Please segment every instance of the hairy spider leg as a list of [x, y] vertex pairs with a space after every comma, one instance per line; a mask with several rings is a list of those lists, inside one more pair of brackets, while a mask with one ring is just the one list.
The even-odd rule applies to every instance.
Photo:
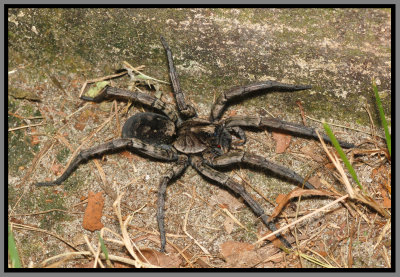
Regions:
[[161, 252], [165, 252], [166, 240], [166, 234], [164, 224], [164, 213], [165, 201], [166, 189], [171, 180], [176, 178], [182, 174], [184, 170], [188, 167], [189, 163], [188, 161], [188, 157], [184, 155], [180, 155], [177, 163], [170, 169], [167, 172], [162, 178], [159, 187], [158, 191], [157, 208], [157, 220], [159, 228], [160, 234], [161, 248]]
[[193, 106], [185, 102], [185, 97], [183, 92], [182, 92], [177, 72], [176, 71], [174, 66], [172, 53], [170, 48], [163, 36], [160, 37], [160, 38], [167, 55], [168, 62], [169, 68], [169, 73], [173, 89], [177, 104], [179, 112], [186, 118], [196, 117], [197, 115], [196, 111]]
[[[204, 163], [201, 157], [195, 156], [191, 156], [191, 163], [192, 167], [196, 169], [200, 174], [216, 182], [238, 194], [242, 197], [251, 209], [255, 214], [256, 216], [260, 217], [266, 226], [272, 231], [276, 231], [277, 229], [274, 223], [271, 221], [269, 219], [262, 208], [248, 193], [243, 186], [228, 176], [212, 168]], [[279, 233], [275, 236], [288, 248], [292, 248], [291, 244]]]
[[81, 96], [81, 100], [82, 99], [87, 101], [100, 102], [106, 99], [111, 99], [128, 100], [149, 106], [156, 110], [161, 112], [174, 122], [176, 123], [180, 122], [180, 120], [174, 106], [167, 104], [153, 96], [136, 91], [131, 91], [113, 87], [107, 86], [99, 95], [95, 97]]
[[[307, 127], [302, 125], [284, 121], [280, 120], [276, 118], [260, 116], [235, 116], [226, 119], [225, 123], [227, 127], [232, 127], [236, 126], [245, 127], [250, 127], [263, 128], [265, 127], [288, 132], [298, 135], [304, 136], [311, 137], [318, 140], [318, 136], [314, 128]], [[353, 148], [355, 144], [341, 141], [338, 141], [341, 146], [345, 148]], [[323, 139], [327, 142], [332, 143], [329, 137], [324, 134], [320, 134]]]
[[236, 164], [242, 164], [242, 163], [268, 170], [280, 176], [285, 177], [298, 183], [308, 189], [315, 189], [310, 183], [306, 181], [298, 174], [292, 170], [283, 166], [276, 164], [269, 160], [261, 156], [254, 154], [242, 151], [232, 151], [227, 153], [220, 156], [216, 157], [210, 161], [207, 161], [211, 167], [222, 167], [231, 165]]
[[249, 96], [253, 93], [266, 91], [264, 92], [275, 91], [290, 92], [309, 89], [312, 87], [308, 85], [296, 85], [286, 84], [278, 82], [272, 81], [266, 81], [262, 82], [254, 83], [248, 85], [235, 87], [229, 90], [222, 93], [217, 99], [213, 105], [211, 110], [210, 121], [218, 121], [222, 116], [227, 106], [232, 99], [245, 96]]
[[114, 151], [125, 149], [133, 151], [137, 151], [148, 156], [164, 161], [176, 161], [178, 157], [176, 150], [171, 147], [165, 147], [148, 144], [138, 139], [134, 138], [119, 138], [82, 151], [73, 159], [73, 160], [68, 167], [61, 176], [54, 181], [46, 182], [40, 182], [35, 185], [38, 186], [51, 186], [58, 185], [65, 181], [77, 168], [80, 164], [89, 160], [95, 157]]

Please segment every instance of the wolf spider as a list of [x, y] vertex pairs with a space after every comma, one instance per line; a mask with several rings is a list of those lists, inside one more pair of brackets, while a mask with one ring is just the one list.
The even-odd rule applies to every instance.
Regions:
[[[309, 85], [292, 85], [271, 81], [267, 81], [236, 87], [222, 93], [212, 107], [209, 120], [198, 118], [195, 108], [185, 100], [173, 62], [172, 53], [165, 39], [161, 36], [161, 41], [166, 52], [169, 68], [169, 73], [177, 108], [149, 95], [135, 91], [130, 91], [108, 86], [96, 97], [80, 96], [84, 100], [98, 102], [108, 99], [116, 99], [127, 100], [140, 103], [150, 107], [156, 112], [146, 112], [135, 114], [127, 120], [122, 129], [122, 137], [82, 151], [77, 155], [60, 177], [53, 181], [36, 183], [37, 186], [49, 186], [58, 185], [65, 181], [77, 168], [82, 163], [104, 154], [121, 150], [127, 150], [148, 156], [157, 160], [167, 162], [173, 162], [174, 166], [168, 170], [161, 180], [158, 191], [157, 210], [157, 219], [161, 240], [161, 251], [165, 253], [166, 239], [164, 224], [164, 206], [167, 185], [174, 179], [178, 178], [190, 164], [200, 175], [241, 196], [257, 217], [259, 217], [272, 232], [277, 230], [275, 225], [264, 212], [263, 208], [249, 194], [242, 185], [217, 169], [236, 164], [247, 164], [289, 179], [309, 189], [315, 189], [312, 185], [292, 170], [277, 164], [259, 155], [240, 150], [232, 149], [234, 145], [243, 145], [246, 141], [246, 137], [242, 127], [274, 129], [302, 136], [318, 139], [315, 129], [273, 118], [258, 115], [252, 116], [235, 116], [221, 119], [224, 111], [231, 101], [235, 99], [251, 96], [260, 92], [277, 91], [296, 91], [310, 89]], [[286, 247], [292, 248], [291, 244], [278, 232], [277, 236]], [[350, 148], [354, 144], [343, 142], [339, 142], [343, 147]], [[330, 142], [329, 138], [323, 134], [324, 141]]]

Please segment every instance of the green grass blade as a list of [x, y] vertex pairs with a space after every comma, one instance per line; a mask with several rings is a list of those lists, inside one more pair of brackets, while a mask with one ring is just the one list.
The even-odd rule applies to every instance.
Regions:
[[364, 190], [357, 177], [356, 173], [354, 169], [348, 160], [345, 154], [334, 135], [329, 126], [327, 123], [323, 123], [324, 128], [332, 143], [336, 149], [339, 154], [340, 157], [344, 163], [352, 177], [357, 184], [360, 188], [362, 190]]
[[100, 243], [102, 251], [104, 254], [106, 258], [106, 260], [110, 259], [108, 257], [108, 251], [104, 243], [104, 241], [102, 237], [101, 238], [100, 233], [98, 233], [98, 236]]
[[21, 264], [20, 259], [18, 253], [13, 235], [10, 224], [8, 224], [8, 252], [11, 260], [11, 264], [12, 268], [21, 268]]
[[391, 157], [391, 137], [389, 133], [388, 126], [384, 113], [383, 108], [379, 95], [378, 90], [375, 81], [376, 80], [372, 80], [372, 86], [375, 94], [377, 106], [378, 108], [382, 124], [384, 128], [387, 146], [388, 148], [389, 154]]

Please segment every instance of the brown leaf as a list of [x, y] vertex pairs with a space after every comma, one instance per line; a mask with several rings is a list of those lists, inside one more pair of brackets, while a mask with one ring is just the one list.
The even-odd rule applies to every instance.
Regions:
[[331, 193], [326, 191], [318, 190], [302, 189], [298, 188], [293, 190], [290, 193], [285, 196], [285, 198], [281, 200], [270, 217], [271, 219], [277, 216], [281, 211], [286, 204], [293, 198], [305, 195], [320, 195], [331, 196], [335, 195]]
[[[275, 261], [274, 255], [281, 251], [272, 245], [268, 245], [257, 249], [251, 244], [240, 242], [230, 241], [220, 245], [220, 252], [227, 264], [223, 267], [236, 268], [250, 268], [254, 267], [258, 265], [265, 266], [264, 261]], [[282, 255], [279, 255], [279, 262], [282, 258]], [[269, 258], [274, 258], [272, 260]]]
[[89, 191], [88, 198], [88, 204], [86, 208], [83, 220], [83, 228], [90, 231], [100, 230], [103, 226], [102, 222], [101, 224], [102, 211], [104, 204], [104, 199], [102, 196], [102, 192], [95, 193], [91, 191]]
[[319, 177], [317, 176], [313, 176], [307, 180], [308, 182], [316, 188], [317, 188], [317, 189], [321, 187], [321, 181]]
[[229, 241], [220, 245], [220, 252], [225, 259], [230, 256], [234, 254], [239, 253], [246, 251], [250, 251], [254, 249], [254, 245], [248, 243], [233, 241]]
[[291, 136], [287, 134], [278, 133], [276, 132], [272, 132], [273, 137], [276, 142], [276, 153], [283, 153], [289, 146], [291, 140]]
[[157, 251], [153, 249], [145, 248], [147, 249], [142, 249], [140, 250], [142, 255], [140, 255], [140, 253], [137, 253], [138, 257], [143, 261], [141, 262], [148, 262], [152, 264], [153, 265], [162, 267], [167, 268], [175, 268], [179, 267], [182, 262], [181, 257], [180, 259], [180, 254], [171, 254], [167, 255], [161, 252]]
[[259, 258], [252, 244], [240, 242], [230, 241], [223, 243], [220, 247], [220, 252], [226, 261], [228, 267], [239, 268], [248, 267], [259, 262]]

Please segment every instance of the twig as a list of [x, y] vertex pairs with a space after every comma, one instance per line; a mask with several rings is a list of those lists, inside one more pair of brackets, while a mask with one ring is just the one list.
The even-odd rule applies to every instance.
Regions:
[[311, 213], [304, 216], [299, 219], [294, 221], [287, 225], [261, 238], [257, 241], [254, 243], [256, 244], [261, 242], [268, 238], [269, 238], [276, 234], [281, 232], [298, 223], [318, 213], [319, 212], [324, 210], [345, 199], [349, 197], [349, 195], [347, 194], [343, 196], [328, 204], [323, 207], [318, 209]]
[[127, 62], [125, 61], [123, 61], [123, 63], [127, 69], [130, 69], [136, 73], [140, 75], [141, 75], [147, 79], [149, 79], [162, 83], [167, 84], [171, 84], [168, 82], [156, 79], [141, 72], [136, 68], [135, 68]]
[[29, 120], [36, 119], [42, 119], [45, 117], [41, 116], [25, 117], [12, 112], [8, 111], [8, 114], [17, 118], [22, 119], [31, 119]]
[[117, 74], [115, 74], [106, 76], [98, 78], [85, 81], [81, 89], [79, 96], [80, 99], [82, 95], [85, 90], [86, 86], [89, 84], [102, 81], [116, 78], [127, 74], [129, 72], [125, 71]]
[[67, 116], [66, 115], [66, 119], [70, 118], [70, 117], [79, 112], [85, 108], [89, 105], [92, 104], [88, 102], [86, 103], [81, 107], [77, 110]]
[[21, 129], [34, 127], [39, 126], [41, 126], [45, 124], [46, 123], [42, 122], [40, 123], [28, 125], [25, 125], [13, 128], [8, 129], [8, 133], [9, 132]]

